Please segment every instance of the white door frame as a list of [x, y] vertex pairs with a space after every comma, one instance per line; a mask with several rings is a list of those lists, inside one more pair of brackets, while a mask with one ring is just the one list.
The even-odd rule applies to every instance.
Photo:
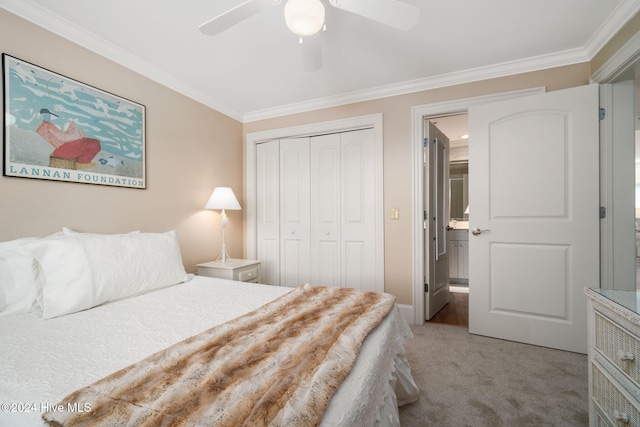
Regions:
[[632, 70], [640, 64], [640, 32], [633, 36], [604, 63], [591, 77], [590, 82], [601, 84], [601, 106], [605, 108], [607, 112], [605, 119], [600, 124], [601, 165], [600, 176], [600, 204], [608, 209], [606, 217], [601, 221], [601, 288], [610, 289], [620, 289], [626, 281], [630, 289], [635, 289], [635, 281], [624, 280], [619, 280], [614, 276], [620, 274], [614, 271], [615, 259], [615, 253], [625, 251], [624, 239], [616, 239], [616, 235], [624, 234], [627, 230], [620, 230], [620, 223], [615, 216], [615, 212], [622, 209], [618, 209], [617, 200], [627, 198], [626, 194], [619, 195], [616, 185], [618, 177], [617, 170], [614, 166], [614, 158], [617, 154], [615, 140], [634, 139], [633, 135], [627, 135], [626, 123], [612, 120], [615, 111], [620, 108], [619, 95], [615, 93], [616, 89], [613, 84], [626, 79], [633, 79]]
[[372, 128], [374, 135], [374, 179], [375, 251], [375, 291], [384, 292], [384, 216], [383, 193], [383, 118], [381, 113], [335, 120], [249, 133], [246, 134], [244, 163], [245, 179], [245, 199], [244, 203], [246, 231], [245, 238], [246, 258], [255, 259], [257, 251], [257, 198], [256, 169], [257, 165], [256, 146], [259, 142], [277, 139], [284, 139], [294, 137], [309, 136], [367, 128]]
[[413, 276], [413, 314], [414, 324], [420, 325], [424, 323], [424, 283], [425, 269], [423, 261], [424, 257], [423, 218], [423, 152], [424, 118], [430, 116], [454, 113], [464, 113], [472, 106], [531, 95], [545, 92], [545, 87], [534, 88], [500, 93], [423, 105], [412, 107], [412, 139], [413, 143], [412, 150], [412, 202]]

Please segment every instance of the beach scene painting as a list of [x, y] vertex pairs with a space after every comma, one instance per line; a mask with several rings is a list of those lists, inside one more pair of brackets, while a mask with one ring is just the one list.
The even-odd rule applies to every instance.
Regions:
[[2, 58], [4, 96], [4, 152], [3, 175], [8, 176], [137, 188], [146, 188], [145, 169], [145, 110], [144, 106], [3, 53]]

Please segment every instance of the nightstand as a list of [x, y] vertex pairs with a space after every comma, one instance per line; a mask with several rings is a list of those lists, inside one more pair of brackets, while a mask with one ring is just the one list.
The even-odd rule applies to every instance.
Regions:
[[260, 268], [261, 260], [232, 259], [225, 262], [217, 261], [208, 262], [197, 264], [198, 271], [198, 275], [239, 281], [244, 282], [260, 283]]

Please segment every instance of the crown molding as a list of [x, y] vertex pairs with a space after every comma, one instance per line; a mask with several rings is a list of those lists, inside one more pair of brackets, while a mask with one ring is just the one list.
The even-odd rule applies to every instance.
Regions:
[[591, 76], [591, 82], [602, 84], [613, 82], [622, 75], [629, 70], [632, 65], [640, 61], [640, 32], [632, 37], [617, 51]]
[[640, 2], [636, 0], [623, 0], [610, 15], [607, 20], [603, 23], [587, 42], [585, 46], [585, 50], [590, 60], [594, 57], [617, 32], [634, 16], [640, 11]]
[[620, 4], [589, 40], [583, 48], [576, 49], [483, 67], [421, 79], [414, 80], [328, 97], [319, 98], [272, 108], [243, 113], [230, 108], [212, 97], [205, 95], [195, 87], [124, 49], [96, 35], [58, 15], [53, 14], [30, 0], [0, 0], [0, 7], [77, 44], [184, 95], [238, 121], [246, 123], [353, 103], [366, 101], [484, 80], [589, 61], [620, 29], [624, 24], [640, 10], [640, 3], [636, 0], [623, 0]]
[[316, 99], [253, 112], [245, 113], [243, 117], [244, 123], [338, 106], [428, 90], [485, 80], [534, 71], [586, 62], [590, 59], [585, 53], [584, 49], [575, 49], [562, 52], [482, 67], [421, 79], [414, 80], [335, 96]]
[[484, 80], [580, 63], [590, 61], [595, 55], [628, 21], [633, 16], [640, 11], [640, 2], [636, 0], [623, 0], [588, 41], [583, 48], [571, 50], [483, 67], [475, 68], [459, 72], [383, 86], [371, 89], [330, 97], [320, 98], [273, 108], [245, 113], [243, 117], [244, 123], [343, 105], [450, 86], [480, 81]]

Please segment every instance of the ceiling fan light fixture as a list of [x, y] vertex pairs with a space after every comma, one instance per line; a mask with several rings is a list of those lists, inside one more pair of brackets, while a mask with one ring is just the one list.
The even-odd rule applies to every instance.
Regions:
[[309, 36], [318, 32], [323, 27], [325, 15], [325, 10], [323, 4], [318, 0], [288, 0], [284, 9], [285, 21], [289, 29], [294, 33], [300, 36]]

